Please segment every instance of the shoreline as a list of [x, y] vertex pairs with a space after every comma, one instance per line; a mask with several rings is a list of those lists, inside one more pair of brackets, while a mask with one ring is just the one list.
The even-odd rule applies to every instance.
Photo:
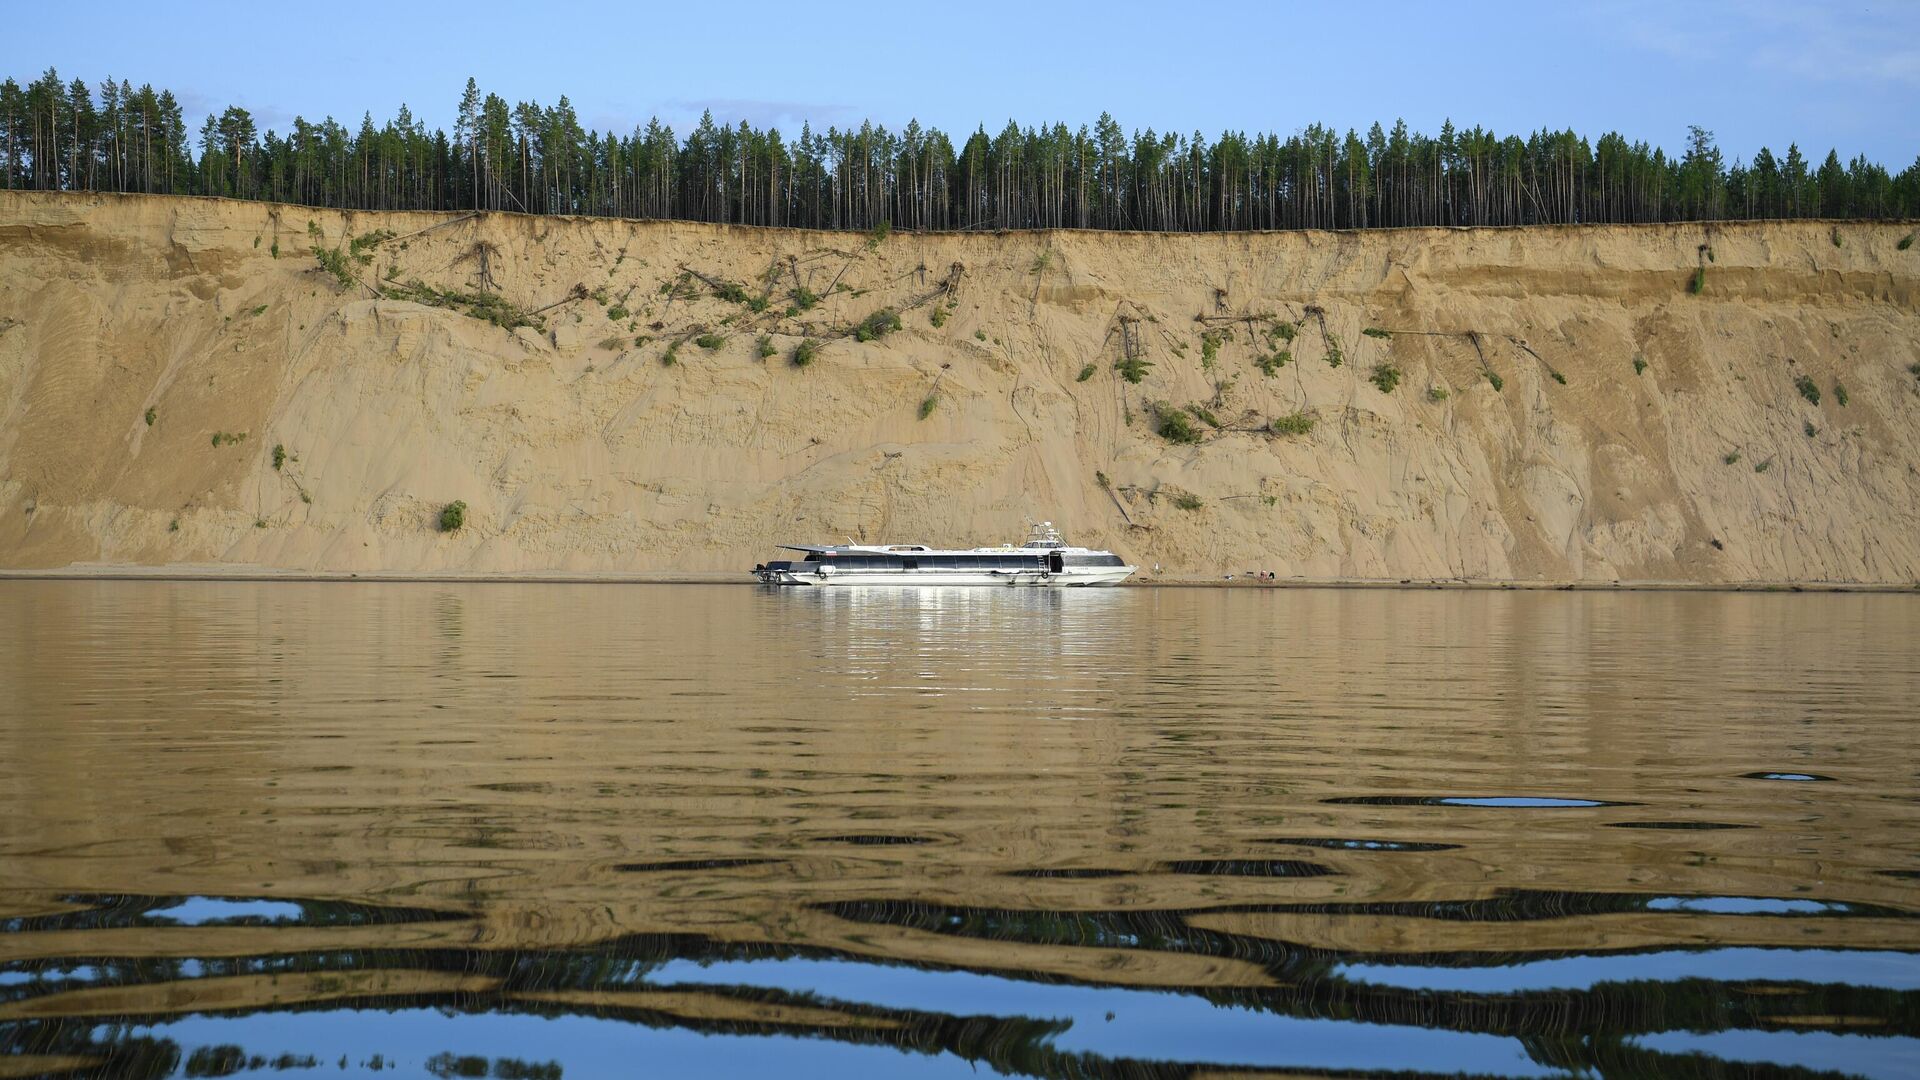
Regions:
[[[745, 572], [516, 572], [320, 571], [195, 565], [150, 567], [81, 565], [50, 569], [0, 569], [0, 583], [28, 581], [121, 581], [249, 583], [576, 584], [639, 585], [733, 585], [764, 588]], [[1116, 588], [1197, 588], [1271, 590], [1292, 589], [1341, 589], [1494, 591], [1808, 593], [1920, 594], [1920, 582], [1905, 583], [1790, 581], [1743, 581], [1739, 582], [1449, 579], [1299, 578], [1263, 582], [1248, 578], [1141, 578], [1136, 576]]]

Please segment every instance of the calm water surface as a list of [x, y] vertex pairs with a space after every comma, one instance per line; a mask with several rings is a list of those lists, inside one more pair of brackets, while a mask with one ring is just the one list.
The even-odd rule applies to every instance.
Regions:
[[762, 1076], [1655, 1075], [1920, 1076], [1920, 600], [1905, 596], [1126, 590], [1080, 592], [789, 590], [720, 587], [0, 582], [0, 1075]]

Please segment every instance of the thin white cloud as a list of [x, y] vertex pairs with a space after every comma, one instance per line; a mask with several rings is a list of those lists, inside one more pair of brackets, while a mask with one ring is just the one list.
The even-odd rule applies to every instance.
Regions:
[[1650, 0], [1625, 0], [1599, 8], [1597, 23], [1624, 44], [1708, 69], [1729, 67], [1804, 83], [1920, 87], [1920, 5], [1886, 4], [1871, 6], [1836, 0], [1746, 0], [1742, 3], [1678, 5]]
[[802, 122], [829, 123], [852, 114], [853, 108], [845, 105], [809, 102], [739, 98], [704, 98], [700, 99], [675, 99], [666, 103], [668, 109], [677, 111], [695, 122], [703, 112], [711, 112], [717, 123], [735, 124], [743, 120], [757, 128], [773, 126], [797, 128]]

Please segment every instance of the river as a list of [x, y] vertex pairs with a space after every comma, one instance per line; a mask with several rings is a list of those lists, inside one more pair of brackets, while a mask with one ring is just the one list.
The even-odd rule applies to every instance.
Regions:
[[1920, 602], [1911, 596], [1299, 590], [779, 590], [722, 586], [0, 581], [0, 1075], [645, 1075], [1189, 1077], [1244, 1072], [1547, 1075], [1920, 1076]]

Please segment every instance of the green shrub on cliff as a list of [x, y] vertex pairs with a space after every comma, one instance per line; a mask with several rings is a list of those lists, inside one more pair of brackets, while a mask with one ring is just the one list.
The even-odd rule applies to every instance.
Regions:
[[1270, 431], [1277, 435], [1309, 435], [1315, 425], [1315, 417], [1302, 411], [1283, 416], [1274, 418], [1268, 425]]
[[871, 314], [855, 327], [854, 336], [856, 340], [863, 343], [876, 340], [891, 332], [903, 329], [899, 315], [890, 309], [882, 309]]
[[464, 524], [467, 509], [467, 505], [462, 501], [456, 500], [444, 506], [439, 515], [438, 521], [440, 530], [444, 532], [453, 532], [459, 530]]
[[1162, 401], [1154, 406], [1157, 417], [1156, 433], [1170, 442], [1177, 444], [1198, 444], [1202, 437], [1201, 432], [1194, 426], [1187, 413], [1173, 408]]
[[329, 249], [316, 246], [310, 249], [322, 269], [336, 279], [343, 288], [351, 288], [358, 282], [350, 262], [348, 256], [338, 248]]

